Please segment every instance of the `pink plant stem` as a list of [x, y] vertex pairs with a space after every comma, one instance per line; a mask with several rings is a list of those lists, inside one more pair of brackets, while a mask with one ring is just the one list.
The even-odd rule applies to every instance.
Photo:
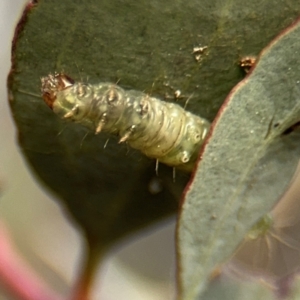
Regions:
[[0, 280], [2, 285], [6, 287], [7, 291], [20, 300], [62, 300], [62, 297], [50, 288], [34, 271], [19, 254], [12, 241], [9, 233], [4, 223], [0, 221]]

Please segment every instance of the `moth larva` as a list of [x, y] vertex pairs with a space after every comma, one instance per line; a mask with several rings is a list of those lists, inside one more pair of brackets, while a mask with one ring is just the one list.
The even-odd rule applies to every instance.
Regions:
[[185, 110], [177, 104], [165, 102], [141, 92], [133, 90], [126, 91], [115, 84], [110, 83], [88, 84], [76, 82], [64, 74], [51, 74], [41, 79], [43, 100], [55, 113], [63, 118], [86, 126], [94, 130], [96, 134], [104, 131], [120, 136], [120, 143], [126, 141], [131, 147], [139, 150], [149, 157], [156, 158], [159, 162], [188, 171], [193, 169], [200, 148], [208, 132], [210, 126], [209, 122]]

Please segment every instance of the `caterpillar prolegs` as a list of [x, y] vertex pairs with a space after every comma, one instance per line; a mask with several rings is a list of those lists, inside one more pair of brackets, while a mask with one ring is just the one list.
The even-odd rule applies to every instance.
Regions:
[[161, 163], [188, 171], [192, 171], [200, 149], [207, 134], [210, 126], [209, 122], [202, 118], [184, 110], [181, 106], [173, 103], [165, 102], [139, 91], [131, 90], [126, 91], [117, 85], [110, 83], [89, 84], [76, 82], [66, 75], [61, 73], [42, 78], [42, 96], [47, 105], [58, 115], [63, 118], [83, 125], [92, 129], [97, 134], [103, 131], [120, 136], [120, 143], [126, 141], [131, 147], [139, 150], [149, 157], [157, 159]]

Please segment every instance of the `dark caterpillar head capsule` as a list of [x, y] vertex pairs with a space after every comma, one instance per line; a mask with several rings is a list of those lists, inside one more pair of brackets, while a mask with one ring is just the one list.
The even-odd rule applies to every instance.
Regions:
[[54, 75], [50, 74], [47, 76], [42, 78], [41, 81], [42, 85], [41, 89], [43, 98], [46, 104], [58, 115], [63, 118], [68, 119], [75, 122], [82, 123], [82, 121], [85, 117], [91, 101], [92, 100], [91, 89], [88, 84], [84, 84], [79, 82], [77, 83], [70, 77], [63, 73], [55, 73]]
[[62, 73], [55, 73], [54, 75], [50, 74], [48, 76], [44, 77], [41, 78], [42, 87], [41, 88], [42, 96], [46, 104], [52, 109], [53, 109], [53, 104], [56, 99], [57, 92], [61, 91], [65, 89], [74, 84], [74, 80]]

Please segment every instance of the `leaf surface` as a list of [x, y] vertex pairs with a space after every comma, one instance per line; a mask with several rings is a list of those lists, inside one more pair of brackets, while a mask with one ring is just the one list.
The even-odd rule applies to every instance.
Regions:
[[258, 63], [249, 76], [233, 89], [222, 107], [218, 116], [214, 122], [212, 131], [207, 143], [204, 147], [200, 162], [192, 183], [187, 190], [178, 225], [178, 243], [181, 274], [180, 272], [182, 299], [186, 300], [197, 299], [207, 282], [209, 275], [216, 266], [225, 262], [230, 256], [252, 226], [265, 214], [270, 211], [273, 206], [287, 188], [297, 167], [300, 155], [300, 132], [298, 124], [300, 120], [300, 26], [298, 21], [275, 39], [261, 54]]

